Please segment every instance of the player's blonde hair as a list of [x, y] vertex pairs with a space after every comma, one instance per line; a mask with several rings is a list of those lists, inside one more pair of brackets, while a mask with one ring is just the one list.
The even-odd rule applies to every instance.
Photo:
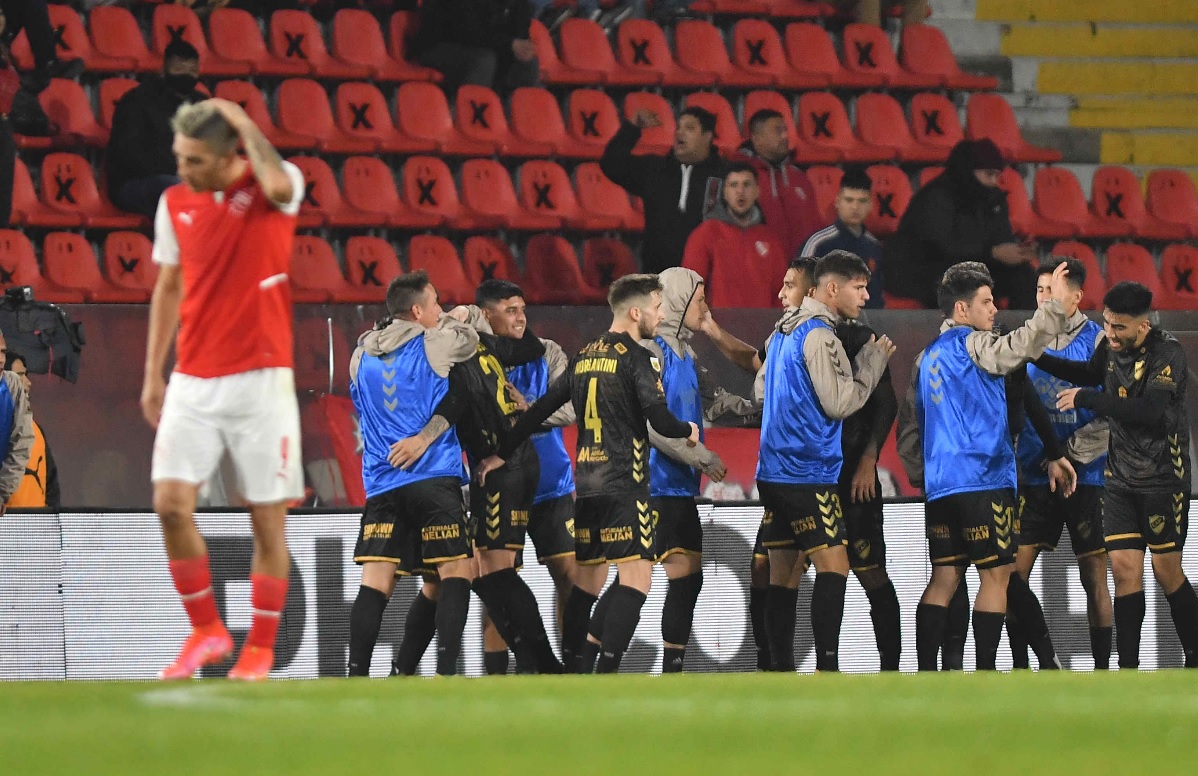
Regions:
[[172, 130], [182, 136], [203, 141], [218, 155], [223, 156], [234, 153], [238, 147], [239, 138], [238, 134], [218, 110], [212, 105], [206, 102], [180, 105], [171, 121]]

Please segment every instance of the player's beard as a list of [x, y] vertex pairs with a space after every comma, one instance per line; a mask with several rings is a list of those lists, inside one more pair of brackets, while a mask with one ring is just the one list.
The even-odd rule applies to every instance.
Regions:
[[651, 326], [648, 320], [642, 317], [637, 323], [638, 339], [650, 339], [654, 338], [658, 327], [655, 325]]

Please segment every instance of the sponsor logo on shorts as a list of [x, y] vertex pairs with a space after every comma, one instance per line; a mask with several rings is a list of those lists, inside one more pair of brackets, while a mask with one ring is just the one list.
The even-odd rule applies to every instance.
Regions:
[[389, 539], [392, 535], [394, 524], [387, 523], [373, 523], [363, 526], [363, 540], [382, 539]]
[[422, 529], [421, 534], [422, 541], [427, 542], [441, 540], [458, 539], [461, 534], [460, 526], [455, 524], [441, 525], [428, 526]]
[[963, 527], [962, 533], [966, 541], [987, 541], [990, 537], [990, 526], [977, 526], [975, 527]]
[[586, 544], [591, 543], [591, 534], [590, 529], [584, 528], [575, 528], [573, 532], [576, 542]]
[[526, 510], [511, 510], [510, 515], [512, 526], [527, 526], [529, 521], [529, 512]]
[[606, 527], [600, 529], [600, 543], [609, 543], [631, 541], [633, 538], [633, 528], [630, 526], [622, 526], [618, 527]]
[[792, 530], [795, 534], [801, 534], [807, 532], [813, 532], [817, 530], [816, 525], [816, 520], [814, 516], [808, 516], [791, 522]]
[[938, 524], [934, 524], [927, 527], [927, 537], [933, 539], [951, 539], [951, 534], [950, 530], [946, 525]]

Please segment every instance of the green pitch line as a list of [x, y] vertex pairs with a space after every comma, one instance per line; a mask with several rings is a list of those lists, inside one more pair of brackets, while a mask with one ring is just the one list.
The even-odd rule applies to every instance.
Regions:
[[0, 683], [0, 769], [5, 774], [347, 774], [417, 776], [428, 774], [800, 774], [835, 767], [854, 774], [1130, 774], [1193, 774], [1198, 737], [1198, 672], [1169, 671], [1156, 673], [873, 676], [686, 675], [673, 677], [514, 677], [483, 679], [328, 680], [244, 686], [218, 680], [177, 684], [127, 683]]

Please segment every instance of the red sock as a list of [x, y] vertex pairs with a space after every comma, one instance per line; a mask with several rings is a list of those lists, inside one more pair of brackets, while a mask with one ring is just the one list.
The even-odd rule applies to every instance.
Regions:
[[219, 622], [219, 617], [212, 589], [208, 555], [180, 560], [170, 560], [169, 566], [174, 585], [181, 598], [194, 629], [209, 627]]
[[246, 641], [247, 645], [269, 649], [273, 649], [282, 611], [285, 604], [288, 586], [288, 580], [260, 574], [251, 574], [253, 612], [252, 625]]

